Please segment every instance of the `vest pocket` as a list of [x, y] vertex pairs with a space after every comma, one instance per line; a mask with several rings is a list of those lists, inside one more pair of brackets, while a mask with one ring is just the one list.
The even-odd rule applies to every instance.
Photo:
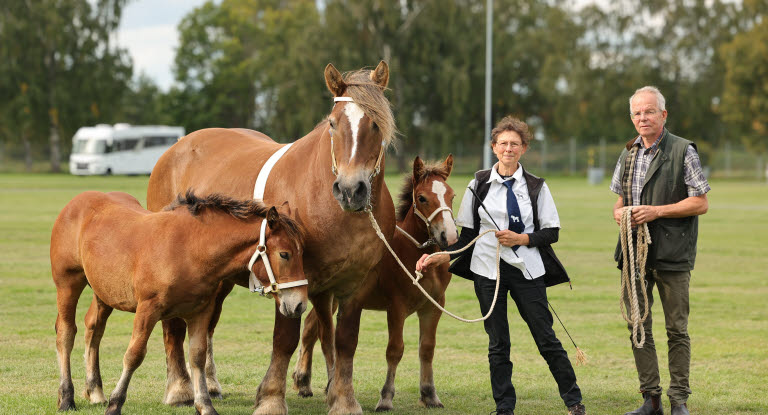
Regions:
[[657, 223], [655, 237], [652, 241], [652, 245], [656, 245], [655, 254], [656, 263], [678, 264], [676, 263], [687, 263], [691, 254], [690, 231], [690, 227], [684, 224], [672, 223], [663, 220]]

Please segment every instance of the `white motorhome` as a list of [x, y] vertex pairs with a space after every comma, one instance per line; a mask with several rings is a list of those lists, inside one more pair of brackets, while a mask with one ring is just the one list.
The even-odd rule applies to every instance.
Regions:
[[132, 126], [128, 124], [117, 124], [113, 126], [106, 124], [100, 124], [92, 127], [81, 127], [73, 137], [73, 147], [70, 159], [70, 172], [75, 175], [144, 174], [150, 174], [159, 157], [179, 139], [185, 135], [184, 127], [166, 126]]

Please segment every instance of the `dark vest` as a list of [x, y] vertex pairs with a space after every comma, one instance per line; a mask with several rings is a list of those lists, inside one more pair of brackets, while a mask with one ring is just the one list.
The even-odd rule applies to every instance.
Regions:
[[[660, 218], [648, 223], [651, 239], [645, 268], [667, 271], [689, 271], [693, 269], [697, 250], [698, 215], [681, 218]], [[665, 129], [656, 154], [650, 164], [643, 183], [640, 205], [664, 205], [676, 203], [688, 197], [684, 174], [684, 159], [688, 145], [695, 145], [690, 141], [671, 134]], [[635, 139], [631, 139], [620, 156], [620, 178], [624, 176], [626, 158]], [[620, 269], [622, 265], [622, 255], [620, 242], [616, 248], [614, 257]], [[628, 201], [627, 195], [622, 194], [623, 200]]]
[[[570, 281], [566, 271], [550, 245], [538, 247], [545, 270], [544, 279], [546, 286], [551, 286]], [[538, 196], [545, 180], [523, 170], [523, 174], [526, 180], [529, 195], [532, 205], [534, 232], [540, 229], [538, 214]], [[477, 276], [470, 269], [471, 260], [474, 246], [465, 251], [451, 265], [449, 269], [451, 273], [473, 281]], [[481, 200], [485, 199], [490, 187], [489, 179], [492, 171], [488, 169], [475, 172], [475, 191]], [[472, 210], [474, 224], [473, 228], [479, 232], [480, 226], [480, 219], [479, 215], [480, 203], [475, 197]]]

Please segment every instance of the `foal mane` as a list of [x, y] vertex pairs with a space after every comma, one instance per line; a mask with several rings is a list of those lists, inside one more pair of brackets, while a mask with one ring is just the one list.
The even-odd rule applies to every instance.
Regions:
[[425, 165], [419, 176], [414, 181], [413, 172], [404, 178], [402, 187], [398, 198], [399, 202], [397, 207], [396, 216], [396, 221], [403, 221], [413, 203], [413, 198], [414, 182], [419, 183], [434, 175], [438, 176], [445, 180], [448, 178], [449, 174], [442, 163], [435, 163]]
[[[197, 196], [191, 188], [184, 195], [179, 194], [175, 200], [163, 209], [166, 211], [171, 211], [184, 205], [193, 216], [198, 216], [203, 210], [216, 210], [229, 215], [240, 220], [245, 220], [255, 217], [266, 218], [269, 208], [262, 203], [250, 199], [242, 200], [234, 199], [219, 193], [214, 193], [204, 197]], [[278, 214], [278, 224], [284, 228], [290, 239], [296, 241], [303, 247], [304, 239], [304, 231], [302, 226], [295, 220], [283, 214]]]
[[387, 147], [394, 143], [397, 130], [390, 102], [384, 95], [384, 88], [372, 81], [370, 77], [371, 70], [357, 70], [355, 71], [347, 72], [343, 74], [343, 79], [347, 86], [346, 92], [351, 96], [356, 104], [361, 107], [365, 114], [369, 116], [377, 125], [381, 132], [384, 140]]

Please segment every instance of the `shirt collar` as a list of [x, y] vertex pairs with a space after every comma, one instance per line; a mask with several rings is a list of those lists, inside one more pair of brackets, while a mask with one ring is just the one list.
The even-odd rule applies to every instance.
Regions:
[[[491, 168], [491, 174], [488, 180], [488, 183], [495, 181], [501, 184], [506, 180], [498, 173], [497, 169], [499, 162], [498, 162]], [[516, 180], [519, 184], [523, 178], [523, 169], [522, 165], [518, 161], [516, 172], [511, 176]]]
[[643, 144], [642, 137], [638, 135], [638, 136], [635, 140], [632, 146], [639, 145], [641, 146], [641, 148], [646, 150], [647, 151], [655, 151], [656, 148], [658, 148], [660, 142], [665, 133], [665, 129], [662, 129], [661, 133], [660, 134], [651, 146], [647, 149], [644, 148]]

